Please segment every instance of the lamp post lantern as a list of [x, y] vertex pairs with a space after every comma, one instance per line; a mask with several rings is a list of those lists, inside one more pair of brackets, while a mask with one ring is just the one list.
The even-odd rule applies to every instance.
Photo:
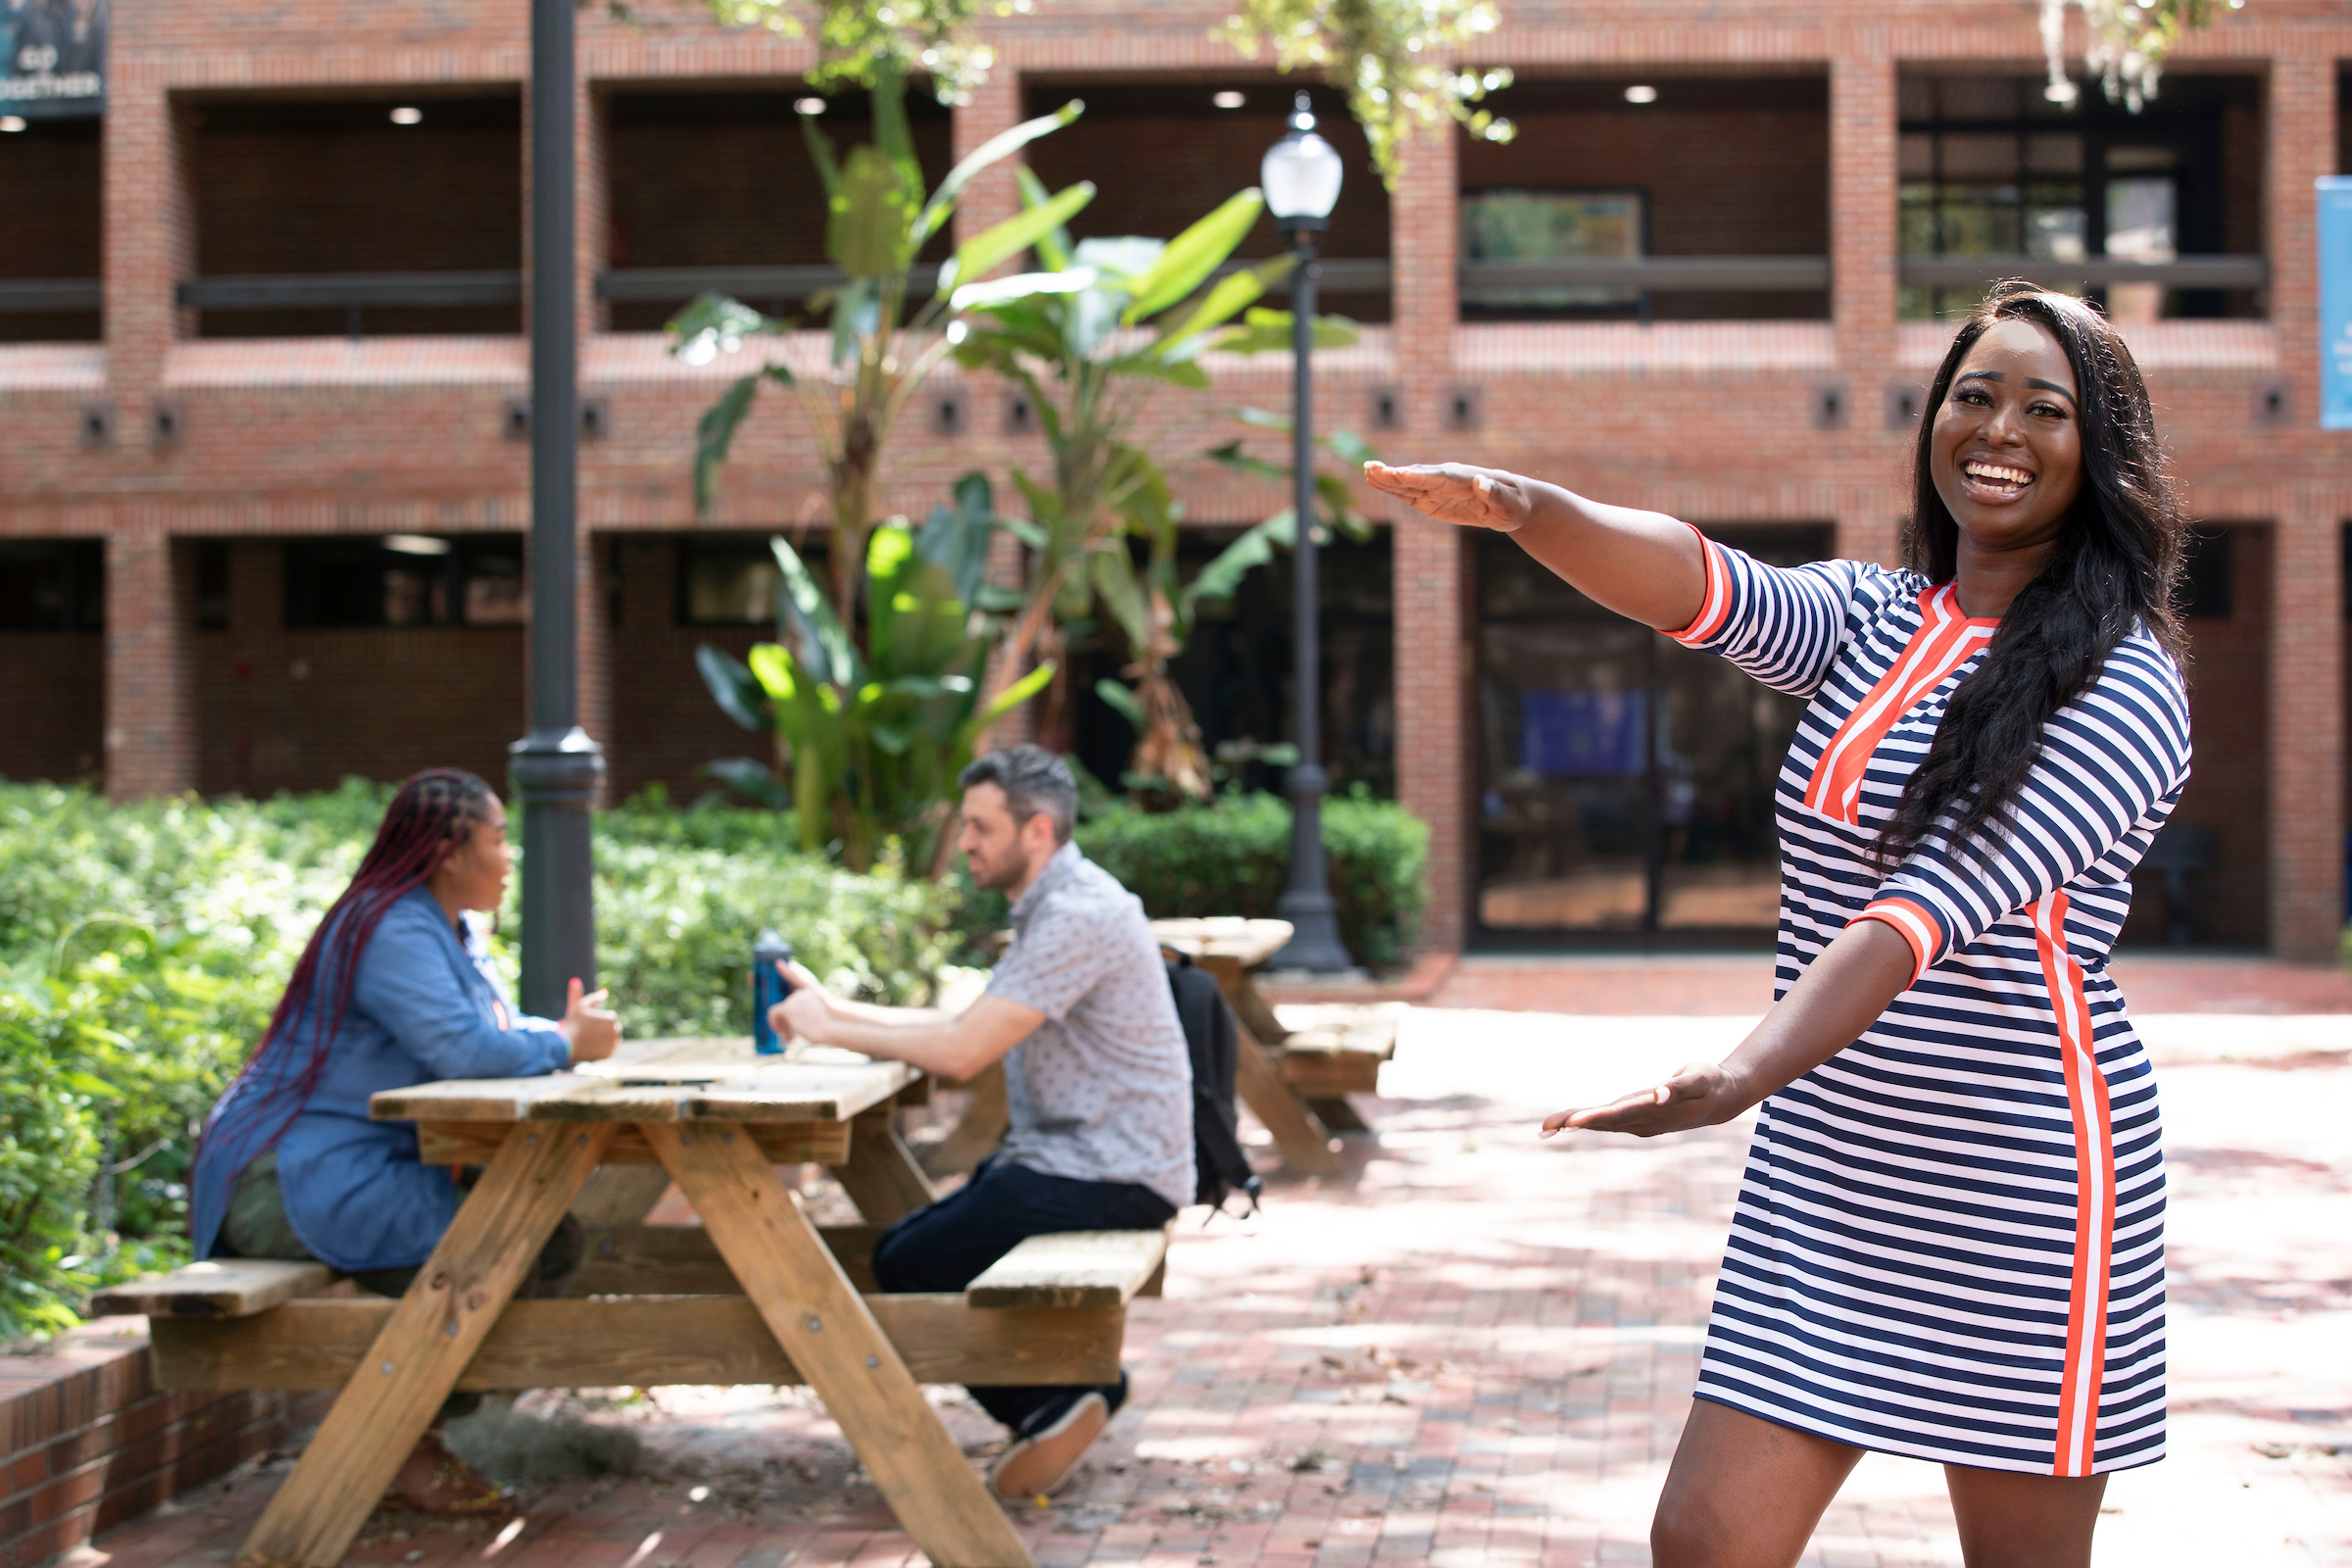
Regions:
[[530, 164], [531, 514], [528, 734], [510, 748], [512, 789], [523, 808], [521, 1006], [537, 1016], [561, 1017], [570, 978], [596, 988], [590, 814], [606, 774], [602, 750], [578, 724], [576, 488], [577, 436], [574, 154], [574, 0], [531, 0]]
[[1320, 825], [1320, 806], [1329, 782], [1320, 759], [1319, 575], [1314, 529], [1314, 449], [1311, 395], [1311, 339], [1319, 274], [1316, 242], [1339, 196], [1344, 169], [1337, 151], [1317, 133], [1307, 94], [1299, 92], [1287, 134], [1263, 156], [1260, 182], [1268, 210], [1286, 231], [1298, 261], [1293, 275], [1294, 356], [1294, 496], [1296, 546], [1294, 554], [1294, 673], [1298, 760], [1289, 773], [1288, 790], [1294, 809], [1288, 881], [1276, 912], [1294, 926], [1293, 939], [1269, 960], [1272, 967], [1334, 974], [1353, 966], [1339, 935]]

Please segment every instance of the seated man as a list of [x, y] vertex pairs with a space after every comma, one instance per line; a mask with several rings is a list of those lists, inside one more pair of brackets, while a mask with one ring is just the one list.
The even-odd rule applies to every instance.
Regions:
[[[1160, 1228], [1196, 1197], [1190, 1057], [1158, 949], [1138, 900], [1070, 843], [1078, 794], [1068, 769], [1049, 752], [1027, 744], [981, 758], [961, 773], [960, 845], [977, 885], [1008, 893], [1015, 937], [982, 999], [960, 1013], [858, 1004], [829, 996], [804, 967], [787, 966], [796, 990], [770, 1013], [780, 1034], [906, 1062], [949, 1080], [965, 1080], [1004, 1057], [1010, 1127], [1002, 1146], [958, 1192], [897, 1222], [878, 1241], [871, 1269], [884, 1292], [957, 1292], [1027, 1237], [1062, 1231]], [[981, 1387], [969, 1391], [1014, 1437], [991, 1477], [996, 1493], [1010, 1499], [1054, 1493], [1126, 1397], [1125, 1373], [1116, 1385], [1097, 1387]]]

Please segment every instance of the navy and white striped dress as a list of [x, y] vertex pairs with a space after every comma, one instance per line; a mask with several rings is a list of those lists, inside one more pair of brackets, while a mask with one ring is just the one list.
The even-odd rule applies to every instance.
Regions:
[[2034, 768], [1987, 859], [1934, 838], [1887, 876], [1868, 854], [1960, 681], [1979, 662], [1996, 622], [1963, 616], [1951, 585], [1852, 561], [1779, 569], [1708, 541], [1706, 605], [1678, 642], [1721, 655], [1776, 690], [1811, 699], [1777, 786], [1784, 875], [1775, 997], [1852, 920], [1880, 919], [1904, 936], [1917, 957], [1914, 982], [1859, 1040], [1763, 1102], [1717, 1291], [1696, 1395], [1807, 1433], [1885, 1452], [1999, 1470], [2078, 1477], [2161, 1459], [2165, 1433], [2163, 1166], [2155, 1077], [2105, 963], [2131, 903], [2130, 875], [2180, 795], [2191, 758], [2186, 695], [2176, 663], [2142, 627], [2116, 649], [2090, 688], [2049, 719]]

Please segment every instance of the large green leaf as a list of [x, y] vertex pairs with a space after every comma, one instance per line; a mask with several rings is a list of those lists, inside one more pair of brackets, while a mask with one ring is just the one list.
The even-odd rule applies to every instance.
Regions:
[[959, 312], [989, 309], [1044, 296], [1068, 295], [1095, 287], [1099, 275], [1091, 269], [1080, 267], [1057, 271], [1027, 272], [964, 285], [954, 290], [950, 298], [951, 309]]
[[1143, 705], [1130, 688], [1121, 682], [1106, 677], [1096, 681], [1095, 692], [1099, 698], [1140, 732], [1146, 727], [1147, 717]]
[[958, 247], [954, 259], [941, 270], [939, 287], [945, 292], [958, 280], [978, 280], [1002, 262], [1030, 248], [1040, 237], [1061, 226], [1094, 198], [1096, 187], [1091, 181], [1081, 181], [1056, 194], [1042, 206], [1031, 208], [994, 224]]
[[964, 743], [968, 745], [971, 737], [986, 729], [997, 720], [1045, 689], [1051, 682], [1056, 670], [1055, 662], [1048, 660], [1042, 662], [1020, 679], [1007, 687], [983, 709], [966, 721]]
[[707, 644], [697, 648], [696, 664], [716, 705], [741, 726], [759, 733], [771, 729], [770, 701], [764, 687], [749, 667], [722, 650]]
[[1091, 553], [1090, 567], [1098, 600], [1117, 621], [1131, 649], [1139, 657], [1152, 638], [1151, 610], [1148, 597], [1136, 577], [1131, 561], [1123, 545]]
[[[870, 95], [876, 148], [897, 172], [900, 188], [906, 193], [910, 210], [920, 202], [924, 182], [906, 113], [904, 71], [895, 55], [886, 55], [877, 61]], [[909, 234], [909, 220], [900, 223], [901, 235]], [[906, 253], [911, 259], [912, 245]]]
[[916, 220], [911, 235], [918, 247], [945, 223], [961, 192], [977, 174], [1037, 138], [1073, 122], [1084, 111], [1083, 101], [1073, 99], [1052, 114], [1023, 122], [982, 144], [950, 172]]
[[830, 140], [819, 127], [815, 116], [804, 113], [797, 116], [812, 162], [819, 172], [821, 181], [829, 199], [840, 192], [841, 172]]
[[790, 375], [782, 367], [768, 367], [737, 379], [713, 406], [705, 412], [698, 422], [693, 483], [695, 504], [698, 515], [709, 513], [717, 471], [725, 461], [738, 427], [748, 415], [763, 378], [789, 385]]
[[792, 653], [815, 683], [852, 688], [863, 684], [864, 672], [855, 645], [840, 623], [822, 588], [789, 542], [778, 534], [769, 540], [780, 573], [777, 595], [779, 631], [789, 631], [796, 643]]
[[1288, 551], [1296, 545], [1296, 519], [1294, 511], [1285, 508], [1244, 533], [1202, 568], [1184, 594], [1188, 606], [1200, 602], [1229, 600], [1249, 571], [1271, 561], [1276, 546]]
[[985, 578], [989, 547], [997, 526], [992, 486], [985, 472], [973, 471], [962, 475], [953, 487], [954, 505], [935, 504], [915, 537], [916, 554], [941, 565], [950, 579], [956, 599], [966, 604], [973, 603]]
[[1296, 256], [1284, 255], [1220, 279], [1182, 323], [1163, 334], [1159, 351], [1163, 357], [1174, 357], [1180, 353], [1197, 353], [1205, 341], [1201, 334], [1221, 325], [1262, 296], [1266, 288], [1285, 277], [1296, 266]]
[[[1260, 308], [1248, 311], [1243, 325], [1229, 327], [1213, 344], [1218, 351], [1232, 353], [1289, 352], [1293, 350], [1293, 313]], [[1316, 316], [1311, 322], [1311, 347], [1316, 350], [1332, 350], [1354, 346], [1358, 339], [1357, 324], [1348, 318], [1333, 316]]]
[[1263, 209], [1263, 198], [1254, 186], [1231, 198], [1170, 241], [1158, 264], [1132, 283], [1133, 300], [1122, 317], [1124, 324], [1135, 324], [1188, 297], [1221, 265], [1248, 234]]
[[1289, 468], [1250, 456], [1242, 450], [1242, 438], [1236, 438], [1219, 447], [1210, 450], [1203, 455], [1220, 465], [1259, 479], [1276, 480], [1288, 478]]
[[902, 170], [887, 156], [870, 145], [852, 148], [835, 192], [830, 196], [826, 240], [826, 256], [854, 279], [881, 278], [905, 270], [910, 258], [908, 230], [916, 197], [906, 187]]
[[[1061, 270], [1071, 262], [1071, 240], [1066, 228], [1056, 227], [1037, 237], [1035, 245], [1042, 267], [1049, 270]], [[1024, 164], [1016, 169], [1015, 176], [1024, 207], [1034, 209], [1044, 207], [1051, 197], [1041, 178]]]
[[665, 323], [665, 331], [672, 339], [671, 354], [687, 364], [698, 366], [711, 363], [720, 353], [732, 353], [740, 347], [742, 338], [755, 335], [780, 335], [785, 329], [785, 323], [736, 300], [711, 292], [705, 292]]

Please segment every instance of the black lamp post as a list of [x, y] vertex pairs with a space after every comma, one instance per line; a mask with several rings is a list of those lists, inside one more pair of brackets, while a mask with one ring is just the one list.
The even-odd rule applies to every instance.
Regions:
[[1275, 968], [1336, 974], [1353, 965], [1339, 936], [1320, 826], [1320, 806], [1329, 781], [1320, 761], [1318, 564], [1313, 528], [1315, 468], [1311, 397], [1311, 340], [1317, 282], [1316, 236], [1324, 229], [1342, 185], [1343, 166], [1338, 153], [1316, 131], [1306, 93], [1298, 94], [1288, 133], [1264, 155], [1260, 184], [1269, 211], [1284, 227], [1299, 260], [1293, 275], [1294, 354], [1294, 503], [1296, 523], [1294, 631], [1298, 763], [1290, 770], [1288, 788], [1294, 810], [1288, 883], [1276, 912], [1294, 925], [1294, 937], [1269, 962]]
[[578, 726], [576, 473], [577, 410], [575, 315], [574, 0], [531, 0], [530, 153], [531, 157], [531, 467], [529, 732], [511, 747], [510, 785], [523, 808], [521, 1006], [538, 1016], [561, 1017], [570, 977], [596, 987], [591, 814], [606, 772], [601, 748]]

